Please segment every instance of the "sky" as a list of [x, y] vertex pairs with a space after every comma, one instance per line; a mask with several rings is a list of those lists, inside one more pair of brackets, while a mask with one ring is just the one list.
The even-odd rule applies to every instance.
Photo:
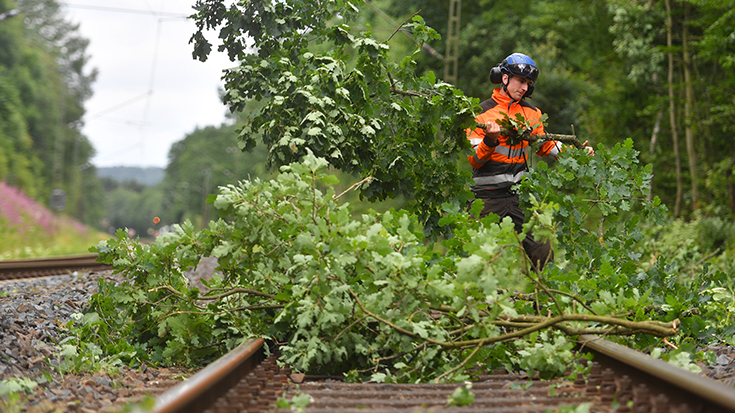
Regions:
[[226, 107], [219, 101], [219, 90], [223, 88], [221, 77], [225, 68], [234, 66], [223, 53], [216, 52], [216, 35], [207, 35], [214, 49], [206, 63], [192, 59], [192, 46], [188, 41], [196, 29], [194, 22], [185, 18], [193, 13], [194, 0], [64, 0], [59, 3], [68, 21], [79, 25], [80, 34], [91, 41], [86, 51], [90, 58], [85, 72], [98, 69], [97, 81], [93, 84], [93, 95], [85, 104], [86, 113], [82, 132], [97, 151], [92, 163], [98, 167], [125, 166], [150, 167], [166, 167], [170, 146], [196, 129], [208, 126], [218, 126], [225, 122]]

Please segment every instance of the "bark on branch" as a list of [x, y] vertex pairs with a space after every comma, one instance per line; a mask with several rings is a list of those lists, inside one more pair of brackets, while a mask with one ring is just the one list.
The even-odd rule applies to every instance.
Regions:
[[[521, 139], [525, 140], [532, 143], [539, 141], [548, 141], [552, 140], [561, 142], [565, 144], [572, 145], [579, 149], [583, 149], [584, 147], [577, 137], [574, 135], [552, 134], [545, 134], [522, 136]], [[485, 129], [487, 125], [486, 123], [477, 122], [476, 127], [483, 129]]]
[[[556, 328], [570, 335], [577, 335], [581, 332], [605, 332], [619, 335], [644, 333], [660, 337], [665, 337], [677, 334], [678, 330], [678, 319], [671, 323], [667, 323], [655, 321], [632, 321], [616, 317], [579, 314], [565, 314], [551, 317], [537, 316], [520, 316], [513, 318], [502, 317], [494, 320], [488, 320], [489, 323], [512, 328], [517, 328], [517, 330], [493, 337], [454, 341], [443, 341], [425, 337], [401, 327], [367, 309], [359, 298], [350, 288], [348, 291], [363, 312], [368, 316], [390, 327], [400, 333], [416, 339], [421, 339], [427, 343], [445, 348], [464, 348], [487, 345], [510, 340], [524, 336], [533, 332], [549, 328]], [[608, 327], [578, 329], [568, 325], [569, 322], [578, 322], [608, 325]]]

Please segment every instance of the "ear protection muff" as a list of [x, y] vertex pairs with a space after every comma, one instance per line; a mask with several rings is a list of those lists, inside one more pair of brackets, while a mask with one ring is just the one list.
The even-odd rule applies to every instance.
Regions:
[[502, 81], [502, 76], [501, 63], [490, 69], [490, 79], [491, 83], [496, 84], [500, 84]]

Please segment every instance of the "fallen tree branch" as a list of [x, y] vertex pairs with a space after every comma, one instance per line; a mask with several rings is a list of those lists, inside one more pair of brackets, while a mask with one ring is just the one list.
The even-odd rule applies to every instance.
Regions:
[[[524, 135], [520, 138], [527, 141], [532, 143], [539, 141], [558, 141], [570, 145], [572, 145], [579, 149], [583, 149], [584, 146], [575, 135], [552, 134], [548, 133], [547, 134], [529, 135]], [[477, 122], [476, 127], [484, 130], [488, 125], [485, 123]]]
[[421, 337], [417, 334], [393, 323], [368, 310], [356, 294], [349, 288], [348, 291], [363, 312], [369, 316], [401, 333], [413, 338], [424, 340], [429, 343], [446, 348], [463, 348], [488, 345], [493, 343], [506, 341], [524, 336], [531, 333], [548, 328], [557, 328], [571, 335], [577, 335], [579, 330], [566, 326], [564, 322], [574, 321], [579, 322], [600, 323], [624, 328], [630, 332], [644, 333], [660, 337], [665, 337], [677, 334], [676, 322], [672, 323], [667, 323], [655, 321], [632, 321], [613, 317], [583, 314], [565, 314], [553, 317], [535, 316], [522, 316], [511, 318], [502, 316], [489, 322], [500, 326], [520, 328], [519, 330], [497, 336], [470, 340], [445, 342], [425, 337]]
[[178, 315], [188, 314], [193, 315], [209, 315], [214, 316], [241, 311], [250, 310], [281, 309], [285, 307], [281, 305], [253, 305], [249, 306], [244, 306], [232, 309], [217, 312], [197, 311], [177, 311], [163, 315], [158, 320], [163, 320], [170, 317]]

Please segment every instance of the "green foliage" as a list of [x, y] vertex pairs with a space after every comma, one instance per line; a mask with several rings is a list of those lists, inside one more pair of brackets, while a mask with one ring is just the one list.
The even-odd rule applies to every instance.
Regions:
[[665, 353], [662, 348], [654, 348], [651, 352], [651, 356], [655, 358], [660, 358], [669, 363], [688, 370], [694, 373], [698, 374], [702, 372], [702, 370], [692, 359], [692, 354], [679, 348]]
[[0, 406], [3, 412], [12, 413], [19, 413], [24, 412], [26, 408], [25, 403], [22, 399], [20, 393], [11, 393], [5, 398], [0, 398]]
[[86, 66], [89, 56], [85, 53], [89, 41], [79, 36], [78, 26], [66, 21], [58, 3], [53, 0], [20, 0], [0, 3], [0, 11], [15, 9], [22, 11], [19, 16], [3, 20], [0, 29], [0, 179], [19, 189], [40, 202], [48, 203], [53, 190], [60, 189], [66, 192], [65, 213], [89, 225], [97, 225], [101, 214], [102, 204], [99, 198], [102, 193], [93, 169], [88, 163], [94, 154], [91, 144], [81, 131], [84, 101], [91, 96], [91, 84], [97, 75], [95, 70], [90, 70]]
[[145, 394], [140, 401], [136, 402], [128, 402], [124, 404], [122, 408], [119, 412], [122, 413], [146, 412], [153, 411], [156, 405], [157, 400], [156, 397], [151, 394]]
[[[124, 183], [107, 192], [105, 202], [105, 214], [104, 223], [110, 233], [115, 229], [125, 228], [134, 231], [135, 235], [144, 238], [152, 238], [157, 230], [169, 222], [166, 212], [163, 208], [165, 200], [165, 194], [162, 190], [162, 186], [144, 187], [130, 183]], [[155, 217], [167, 219], [162, 225], [153, 222]]]
[[212, 216], [211, 205], [206, 201], [210, 195], [216, 194], [218, 187], [253, 177], [267, 179], [275, 174], [266, 168], [266, 152], [262, 144], [244, 154], [237, 146], [237, 125], [224, 124], [217, 127], [209, 127], [197, 129], [172, 146], [163, 184], [156, 190], [164, 194], [157, 215], [161, 217], [163, 224], [172, 224], [190, 220], [199, 228], [205, 227]]
[[122, 359], [130, 362], [134, 360], [135, 353], [134, 346], [124, 342], [111, 343], [111, 332], [107, 323], [96, 313], [79, 314], [75, 313], [63, 328], [73, 330], [75, 334], [71, 334], [58, 343], [55, 363], [50, 363], [59, 374], [75, 374], [81, 372], [97, 372], [104, 371], [114, 373], [123, 364]]
[[312, 400], [311, 396], [305, 393], [299, 393], [294, 395], [290, 401], [282, 397], [277, 400], [276, 404], [276, 408], [283, 408], [290, 409], [295, 412], [304, 412], [304, 410]]
[[501, 128], [501, 134], [507, 138], [508, 142], [511, 146], [519, 144], [524, 139], [524, 135], [528, 136], [533, 129], [543, 126], [543, 123], [547, 120], [548, 115], [544, 114], [538, 122], [531, 122], [525, 119], [521, 113], [517, 113], [514, 120], [507, 113], [503, 113], [504, 118], [497, 121]]
[[[553, 413], [589, 413], [594, 404], [586, 402], [578, 405], [568, 405], [562, 406], [554, 410]], [[546, 412], [551, 412], [551, 411], [547, 409]]]
[[472, 387], [471, 383], [468, 383], [464, 386], [459, 387], [451, 394], [453, 395], [448, 396], [447, 405], [448, 407], [455, 406], [465, 406], [470, 405], [474, 402], [475, 394], [470, 391]]
[[648, 83], [654, 73], [661, 72], [665, 57], [663, 51], [657, 47], [656, 42], [661, 34], [662, 27], [659, 23], [666, 19], [662, 8], [652, 7], [652, 3], [639, 3], [624, 1], [610, 1], [608, 6], [610, 13], [613, 17], [613, 23], [609, 28], [615, 36], [613, 43], [616, 52], [625, 58], [629, 78], [639, 83]]
[[[656, 199], [652, 202], [643, 202], [648, 192], [651, 175], [650, 165], [643, 167], [639, 165], [638, 156], [630, 139], [607, 150], [602, 145], [598, 146], [595, 156], [589, 156], [585, 153], [575, 154], [583, 151], [568, 147], [559, 155], [557, 168], [549, 168], [543, 161], [537, 165], [535, 173], [521, 184], [523, 193], [534, 194], [541, 201], [556, 205], [558, 209], [554, 223], [562, 250], [571, 265], [600, 272], [603, 276], [612, 271], [634, 272], [640, 255], [632, 248], [644, 238], [639, 223], [648, 222], [655, 225], [664, 223], [665, 207]], [[613, 286], [621, 287], [628, 279], [612, 278]], [[528, 194], [523, 200], [530, 203], [532, 198]]]
[[26, 377], [23, 378], [12, 378], [5, 380], [0, 380], [0, 397], [4, 397], [10, 395], [8, 394], [23, 392], [27, 393], [31, 393], [38, 385], [38, 383]]
[[[259, 139], [266, 145], [270, 163], [283, 165], [280, 176], [270, 181], [257, 179], [224, 186], [210, 200], [222, 217], [199, 232], [189, 220], [144, 246], [122, 233], [96, 248], [102, 260], [130, 278], [119, 287], [101, 283], [88, 314], [105, 322], [76, 325], [72, 329], [96, 329], [93, 340], [99, 349], [128, 349], [128, 362], [201, 364], [250, 337], [265, 337], [282, 344], [282, 359], [298, 371], [343, 374], [349, 379], [382, 382], [466, 380], [477, 367], [516, 366], [549, 377], [559, 374], [573, 356], [566, 336], [588, 333], [628, 336], [619, 339], [640, 348], [656, 347], [661, 336], [685, 345], [733, 340], [733, 288], [719, 260], [711, 267], [695, 260], [695, 254], [670, 256], [646, 236], [657, 231], [667, 212], [658, 197], [648, 201], [652, 166], [641, 166], [633, 140], [641, 136], [635, 104], [648, 101], [644, 93], [624, 89], [632, 80], [613, 77], [598, 90], [609, 97], [632, 96], [613, 111], [617, 129], [602, 127], [606, 107], [595, 105], [591, 129], [616, 137], [631, 132], [632, 138], [609, 146], [598, 143], [595, 156], [566, 147], [553, 167], [539, 162], [518, 188], [528, 213], [523, 235], [514, 232], [512, 223], [492, 215], [480, 220], [465, 211], [467, 176], [456, 163], [468, 150], [464, 130], [472, 121], [477, 102], [418, 67], [418, 47], [405, 59], [393, 62], [388, 41], [376, 41], [369, 26], [359, 34], [346, 24], [358, 15], [357, 2], [251, 1], [228, 7], [216, 0], [197, 2], [198, 31], [192, 38], [196, 56], [203, 60], [212, 49], [203, 32], [220, 28], [221, 48], [241, 64], [227, 72], [225, 100], [235, 112], [256, 100], [260, 106], [240, 129], [241, 149], [251, 149]], [[553, 16], [568, 17], [579, 2], [559, 1], [541, 5], [553, 17], [541, 16], [533, 7], [511, 17], [512, 4], [502, 2], [505, 22], [503, 41], [528, 33], [539, 41], [540, 61], [555, 61], [576, 40], [562, 36], [584, 27], [607, 33], [608, 8], [589, 4], [589, 17], [560, 28]], [[410, 211], [367, 212], [356, 218], [350, 205], [334, 200], [336, 179], [327, 173], [329, 166], [369, 179], [359, 187], [367, 199], [381, 199], [403, 194], [413, 201]], [[551, 68], [564, 92], [576, 89], [561, 83], [576, 69], [579, 83], [606, 78], [606, 70], [623, 64], [586, 46], [565, 65]], [[529, 231], [555, 245], [556, 257], [540, 275], [532, 272], [519, 240]], [[216, 256], [220, 273], [197, 289], [183, 276], [203, 256]], [[419, 44], [438, 38], [417, 15], [406, 24]], [[475, 63], [485, 69], [500, 59], [486, 56]], [[497, 48], [516, 48], [515, 40]]]
[[515, 350], [508, 355], [512, 368], [508, 369], [510, 371], [517, 371], [518, 369], [526, 371], [529, 377], [533, 377], [537, 371], [540, 378], [547, 379], [563, 375], [567, 369], [572, 363], [575, 356], [572, 351], [576, 343], [567, 340], [564, 336], [557, 334], [551, 336], [546, 332], [542, 332], [538, 334], [532, 334], [527, 340], [518, 340], [515, 344]]
[[[569, 147], [554, 172], [542, 166], [538, 174], [556, 186], [535, 193], [526, 229], [550, 237], [564, 254], [540, 276], [532, 272], [510, 220], [498, 223], [496, 215], [477, 221], [462, 209], [445, 204], [445, 217], [438, 223], [452, 228], [452, 235], [439, 245], [429, 242], [415, 216], [404, 211], [370, 212], [354, 220], [350, 205], [333, 200], [335, 178], [326, 173], [327, 161], [309, 154], [303, 162], [284, 166], [276, 179], [266, 182], [257, 179], [223, 187], [212, 201], [223, 217], [197, 233], [189, 222], [175, 227], [177, 231], [159, 236], [151, 245], [139, 245], [120, 230], [117, 239], [98, 244], [100, 258], [130, 278], [119, 287], [100, 283], [100, 293], [93, 297], [88, 316], [105, 321], [91, 324], [98, 347], [119, 353], [128, 345], [129, 362], [202, 363], [234, 347], [247, 337], [267, 337], [281, 343], [282, 359], [299, 372], [346, 373], [351, 379], [393, 382], [468, 378], [465, 368], [479, 363], [512, 365], [550, 377], [562, 373], [572, 358], [571, 342], [545, 329], [552, 327], [568, 335], [584, 333], [628, 334], [645, 331], [652, 335], [636, 335], [644, 346], [655, 336], [677, 335], [675, 318], [683, 320], [681, 340], [703, 337], [690, 335], [705, 325], [717, 326], [705, 308], [711, 303], [700, 292], [723, 285], [721, 277], [697, 277], [690, 283], [682, 283], [672, 274], [640, 269], [641, 243], [631, 241], [624, 254], [615, 251], [637, 232], [635, 226], [609, 218], [619, 209], [635, 216], [655, 217], [659, 205], [633, 209], [636, 188], [644, 187], [645, 168], [636, 168], [635, 151], [625, 143], [609, 150], [600, 146], [594, 159]], [[209, 255], [217, 258], [221, 275], [206, 281], [204, 290], [190, 286], [184, 272]], [[605, 217], [601, 238], [585, 228], [583, 215]], [[579, 171], [578, 192], [564, 193], [567, 171]], [[717, 316], [728, 312], [733, 301], [723, 300]], [[538, 185], [534, 173], [521, 188]], [[619, 174], [600, 173], [601, 164]], [[574, 197], [581, 207], [571, 210]], [[91, 336], [82, 329], [77, 337]]]
[[0, 179], [25, 189], [32, 196], [37, 194], [39, 190], [37, 181], [34, 175], [38, 162], [37, 155], [33, 153], [33, 144], [28, 133], [27, 122], [22, 112], [23, 107], [19, 91], [13, 84], [13, 80], [7, 74], [6, 70], [0, 65]]
[[[406, 196], [413, 200], [409, 205], [430, 232], [439, 233], [436, 223], [442, 214], [442, 204], [447, 202], [459, 205], [471, 198], [468, 188], [469, 172], [457, 167], [457, 160], [468, 147], [465, 130], [471, 124], [478, 101], [465, 97], [462, 92], [437, 79], [433, 72], [417, 77], [415, 57], [424, 42], [436, 37], [436, 32], [425, 25], [418, 15], [403, 27], [411, 32], [417, 43], [412, 54], [397, 62], [389, 57], [389, 40], [380, 42], [375, 39], [369, 25], [366, 31], [357, 33], [348, 25], [356, 16], [363, 1], [328, 1], [317, 5], [310, 1], [294, 0], [273, 4], [268, 1], [254, 1], [226, 8], [220, 1], [198, 1], [196, 18], [199, 30], [193, 36], [196, 58], [205, 59], [212, 48], [202, 31], [220, 27], [221, 49], [240, 62], [238, 67], [226, 71], [225, 101], [233, 111], [242, 111], [249, 100], [262, 101], [263, 107], [251, 115], [240, 133], [242, 149], [253, 148], [256, 137], [264, 142], [268, 150], [270, 162], [280, 165], [298, 161], [309, 150], [338, 169], [372, 179], [360, 188], [361, 194], [371, 201]], [[244, 48], [243, 40], [247, 36], [254, 41], [253, 47]], [[315, 44], [329, 47], [311, 47]]]

